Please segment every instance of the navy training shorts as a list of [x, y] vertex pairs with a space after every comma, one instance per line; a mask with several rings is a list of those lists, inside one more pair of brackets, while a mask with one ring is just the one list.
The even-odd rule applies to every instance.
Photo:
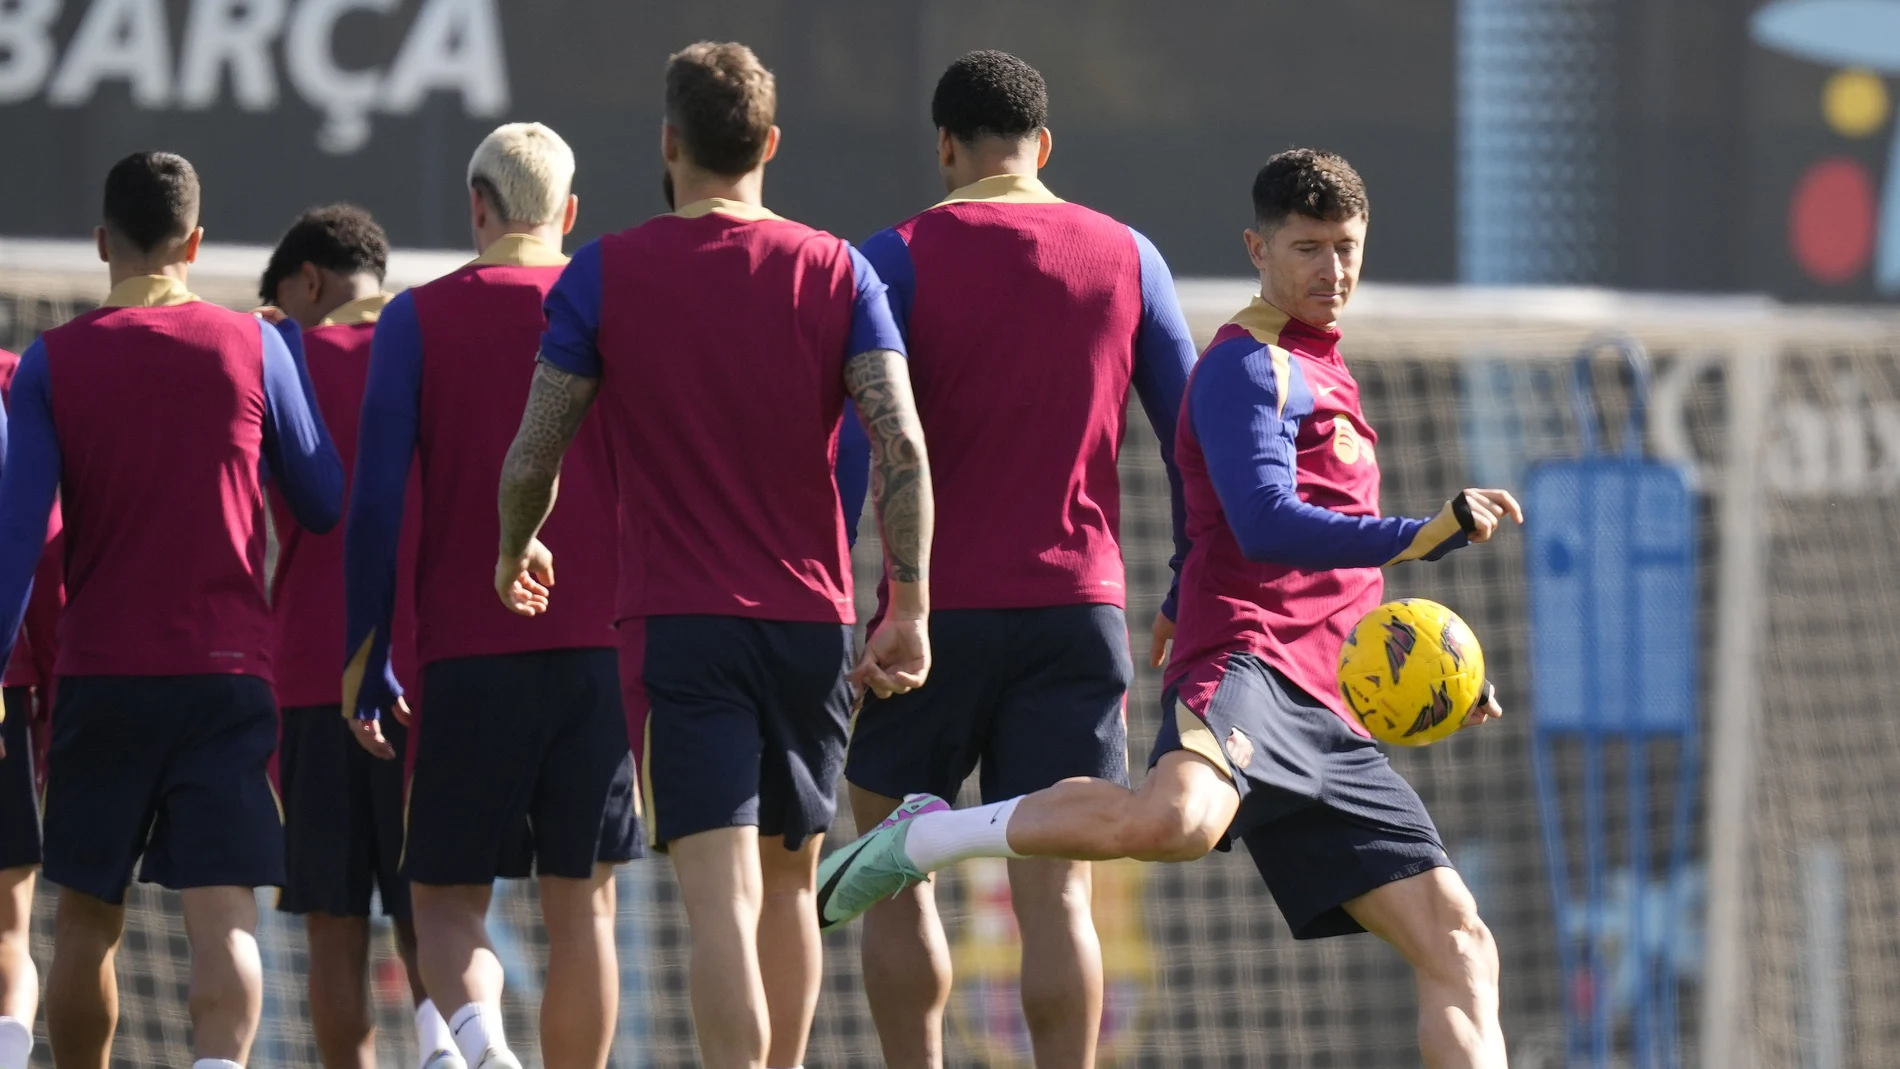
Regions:
[[1134, 674], [1124, 611], [1113, 605], [1081, 604], [1038, 608], [944, 610], [931, 615], [932, 673], [923, 688], [883, 699], [867, 694], [853, 724], [845, 776], [854, 786], [894, 799], [925, 791], [954, 801], [964, 780], [979, 766], [982, 801], [995, 802], [1040, 790], [1071, 777], [1094, 777], [1127, 785], [1128, 765], [1125, 699]]
[[572, 648], [435, 660], [422, 670], [428, 709], [411, 737], [416, 753], [408, 804], [402, 873], [412, 881], [434, 885], [488, 884], [496, 877], [520, 878], [535, 875], [590, 879], [597, 863], [621, 863], [641, 856], [632, 758], [628, 743], [615, 650], [608, 648]]
[[37, 865], [41, 859], [40, 802], [34, 779], [35, 774], [30, 726], [32, 717], [33, 687], [4, 687], [5, 722], [3, 726], [6, 757], [0, 760], [0, 869]]
[[1315, 939], [1364, 931], [1342, 905], [1382, 886], [1451, 863], [1422, 800], [1371, 739], [1355, 734], [1337, 714], [1288, 680], [1281, 672], [1251, 654], [1229, 654], [1225, 671], [1205, 710], [1190, 709], [1171, 686], [1164, 694], [1161, 723], [1149, 767], [1170, 751], [1188, 749], [1216, 763], [1230, 775], [1241, 794], [1240, 807], [1228, 836], [1244, 842], [1296, 939]]
[[715, 615], [677, 615], [620, 621], [621, 655], [631, 717], [642, 726], [641, 767], [649, 828], [657, 848], [687, 836], [726, 827], [756, 825], [761, 837], [781, 837], [789, 850], [828, 830], [835, 814], [837, 784], [842, 771], [851, 697], [847, 677], [854, 648], [850, 624], [779, 621]]
[[139, 879], [176, 890], [212, 886], [282, 886], [284, 870], [282, 813], [267, 768], [279, 734], [273, 689], [264, 680], [247, 675], [197, 674], [176, 676], [61, 676], [53, 713], [44, 814], [44, 873], [49, 882], [120, 905], [137, 866]]
[[285, 815], [286, 871], [278, 908], [292, 914], [316, 913], [342, 917], [369, 917], [373, 894], [380, 897], [383, 915], [404, 919], [411, 915], [408, 884], [399, 871], [403, 841], [404, 763], [409, 732], [391, 715], [381, 718], [383, 736], [397, 751], [393, 761], [374, 757], [357, 742], [338, 705], [287, 707], [282, 711], [279, 769]]

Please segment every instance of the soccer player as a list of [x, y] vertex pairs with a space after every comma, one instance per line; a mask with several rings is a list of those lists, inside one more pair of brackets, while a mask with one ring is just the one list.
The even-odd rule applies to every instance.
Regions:
[[[849, 699], [847, 671], [882, 693], [919, 686], [928, 668], [926, 576], [932, 509], [924, 447], [883, 283], [847, 242], [768, 212], [762, 205], [763, 170], [779, 145], [774, 78], [744, 45], [699, 42], [668, 59], [662, 149], [678, 210], [582, 247], [549, 298], [547, 331], [520, 430], [503, 469], [497, 591], [515, 611], [558, 618], [591, 593], [554, 536], [583, 448], [568, 445], [596, 401], [611, 444], [622, 519], [619, 621], [623, 675], [645, 725], [642, 771], [652, 838], [672, 856], [692, 931], [691, 997], [702, 1060], [707, 1069], [792, 1068], [802, 1061], [822, 974], [812, 883], [820, 842], [834, 814]], [[833, 471], [845, 395], [855, 397], [876, 454], [870, 492], [880, 515], [892, 607], [852, 669], [852, 588], [843, 518]], [[561, 503], [542, 532], [559, 478]], [[552, 597], [558, 552], [562, 594]]]
[[[57, 640], [54, 632], [63, 598], [58, 509], [54, 507], [23, 628], [4, 676], [3, 734], [0, 738], [0, 1069], [26, 1069], [33, 1042], [32, 1026], [39, 996], [39, 977], [29, 952], [31, 905], [41, 853], [39, 792], [36, 785], [38, 746], [50, 707]], [[20, 360], [17, 355], [0, 349], [0, 399], [8, 396]], [[5, 450], [4, 432], [0, 429], [0, 456]]]
[[[1383, 596], [1382, 566], [1438, 557], [1467, 543], [1489, 541], [1505, 518], [1522, 522], [1518, 503], [1504, 490], [1466, 489], [1428, 520], [1379, 516], [1375, 436], [1360, 409], [1358, 388], [1339, 353], [1337, 320], [1358, 280], [1368, 221], [1368, 200], [1360, 176], [1339, 156], [1300, 148], [1272, 157], [1253, 183], [1254, 223], [1244, 238], [1261, 280], [1260, 296], [1217, 334], [1192, 374], [1177, 435], [1192, 546], [1182, 573], [1177, 635], [1165, 677], [1162, 724], [1145, 781], [1134, 793], [1111, 781], [1078, 779], [1023, 797], [958, 812], [929, 796], [915, 796], [874, 834], [826, 860], [824, 917], [835, 924], [946, 864], [977, 856], [1190, 861], [1233, 838], [1243, 839], [1296, 938], [1317, 938], [1370, 930], [1395, 945], [1417, 972], [1423, 1057], [1428, 1066], [1503, 1067], [1506, 1051], [1497, 1018], [1498, 962], [1494, 944], [1418, 796], [1387, 762], [1338, 694], [1335, 664], [1345, 635]], [[1489, 688], [1466, 722], [1482, 722], [1501, 713]]]
[[[938, 81], [931, 107], [946, 200], [865, 242], [864, 253], [890, 288], [892, 310], [905, 333], [920, 419], [937, 456], [939, 522], [930, 629], [935, 671], [930, 686], [885, 699], [868, 695], [854, 724], [846, 773], [859, 830], [869, 830], [916, 792], [950, 797], [980, 763], [983, 801], [995, 803], [1081, 776], [1126, 783], [1125, 695], [1134, 673], [1125, 619], [1117, 466], [1131, 384], [1159, 438], [1170, 483], [1178, 547], [1183, 517], [1173, 447], [1176, 418], [1195, 352], [1165, 261], [1145, 237], [1109, 217], [1058, 198], [1036, 176], [1050, 154], [1046, 86], [1037, 70], [1009, 53], [978, 50], [955, 60]], [[1089, 863], [1049, 858], [1010, 862], [1011, 896], [1023, 942], [1021, 996], [1038, 1067], [1091, 1067], [1100, 1026], [1103, 966], [1090, 912]], [[952, 970], [930, 883], [871, 909], [862, 947], [866, 991], [888, 1065], [905, 1069], [942, 1066], [942, 1020]], [[1172, 630], [1172, 595], [1155, 621], [1157, 637]]]
[[63, 613], [44, 830], [44, 874], [60, 887], [54, 957], [47, 983], [48, 1031], [59, 1065], [105, 1067], [118, 1012], [113, 957], [124, 926], [124, 892], [143, 854], [140, 878], [180, 890], [192, 953], [191, 1014], [198, 1069], [230, 1069], [245, 1062], [257, 1026], [262, 997], [254, 888], [283, 884], [283, 836], [267, 766], [279, 729], [271, 687], [273, 630], [264, 577], [261, 478], [265, 469], [299, 525], [327, 531], [340, 516], [343, 473], [297, 355], [261, 320], [196, 300], [186, 282], [200, 243], [198, 177], [186, 159], [143, 151], [119, 161], [108, 173], [97, 245], [113, 285], [103, 307], [44, 334], [23, 356], [12, 386], [11, 436], [0, 494], [0, 628], [9, 647], [41, 552], [56, 491], [63, 511], [68, 602]]
[[606, 1065], [618, 1002], [612, 867], [639, 855], [633, 775], [613, 632], [618, 524], [606, 446], [598, 420], [580, 429], [560, 509], [550, 521], [549, 542], [560, 547], [572, 591], [559, 613], [534, 621], [507, 612], [478, 578], [490, 573], [498, 537], [494, 492], [544, 327], [543, 302], [567, 263], [560, 246], [576, 220], [573, 151], [552, 129], [533, 122], [500, 126], [477, 146], [466, 173], [476, 261], [390, 301], [376, 326], [347, 526], [348, 636], [344, 702], [365, 742], [379, 742], [381, 712], [403, 714], [391, 669], [399, 539], [410, 458], [419, 464], [421, 523], [416, 585], [417, 649], [427, 700], [427, 725], [416, 732], [403, 866], [411, 883], [422, 976], [468, 1064], [476, 1069], [519, 1066], [505, 1039], [499, 1003], [504, 976], [484, 923], [496, 877], [537, 876], [550, 957], [539, 1019], [544, 1062], [562, 1068]]
[[[464, 1064], [417, 971], [408, 885], [399, 872], [403, 833], [405, 729], [392, 719], [374, 753], [354, 740], [350, 719], [342, 717], [336, 641], [344, 628], [343, 534], [312, 534], [295, 527], [279, 494], [270, 496], [280, 546], [271, 593], [276, 632], [276, 691], [283, 721], [279, 768], [285, 812], [286, 882], [278, 907], [305, 918], [309, 952], [308, 993], [312, 1028], [325, 1069], [375, 1066], [374, 1020], [369, 998], [371, 896], [379, 895], [417, 1003], [416, 1016], [422, 1069], [450, 1069]], [[261, 297], [286, 317], [282, 330], [301, 333], [308, 373], [347, 472], [354, 464], [358, 425], [376, 320], [392, 296], [382, 290], [389, 246], [382, 228], [360, 207], [342, 204], [312, 209], [299, 216], [279, 242], [260, 281]], [[403, 527], [392, 656], [398, 676], [413, 675], [413, 589], [417, 525], [414, 496]]]

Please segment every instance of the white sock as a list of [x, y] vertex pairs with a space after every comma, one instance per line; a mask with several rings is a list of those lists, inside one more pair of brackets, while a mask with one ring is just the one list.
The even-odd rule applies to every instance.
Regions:
[[32, 1031], [29, 1024], [9, 1016], [0, 1016], [0, 1069], [28, 1069], [29, 1056], [33, 1045]]
[[976, 857], [1020, 858], [1026, 856], [1011, 850], [1007, 837], [1007, 825], [1021, 797], [966, 809], [924, 814], [911, 819], [904, 852], [918, 869], [927, 873]]
[[447, 1020], [454, 1044], [472, 1069], [477, 1069], [482, 1063], [484, 1055], [489, 1051], [504, 1052], [508, 1050], [503, 1031], [503, 1021], [499, 1006], [471, 1002], [458, 1010]]
[[426, 1069], [432, 1056], [438, 1052], [445, 1051], [456, 1052], [458, 1049], [448, 1023], [442, 1016], [432, 1000], [426, 998], [418, 1007], [415, 1014], [419, 1051], [420, 1067]]
[[193, 1069], [244, 1069], [242, 1063], [225, 1059], [200, 1058], [193, 1062]]

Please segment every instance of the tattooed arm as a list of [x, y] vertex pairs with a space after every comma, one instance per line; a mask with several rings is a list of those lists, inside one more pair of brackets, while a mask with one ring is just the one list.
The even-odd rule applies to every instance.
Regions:
[[889, 587], [889, 608], [876, 630], [868, 637], [863, 655], [851, 679], [885, 697], [923, 685], [930, 663], [928, 631], [928, 565], [934, 521], [934, 505], [926, 448], [909, 381], [906, 359], [894, 351], [876, 348], [849, 358], [844, 369], [846, 388], [858, 408], [872, 446], [870, 494], [878, 516]]
[[500, 543], [495, 589], [509, 609], [531, 617], [547, 609], [547, 587], [553, 584], [552, 554], [536, 538], [556, 500], [561, 460], [597, 394], [599, 380], [568, 372], [542, 359], [537, 363], [522, 422], [502, 466], [499, 491]]
[[904, 357], [887, 350], [874, 350], [853, 356], [844, 366], [846, 389], [857, 405], [872, 445], [870, 496], [877, 511], [894, 605], [898, 604], [898, 586], [917, 587], [920, 599], [927, 574], [934, 518], [934, 508], [928, 460]]

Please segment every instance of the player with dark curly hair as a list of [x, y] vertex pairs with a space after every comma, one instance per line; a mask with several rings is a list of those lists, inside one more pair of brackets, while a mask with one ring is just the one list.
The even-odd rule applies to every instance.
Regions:
[[[950, 797], [978, 765], [984, 801], [997, 802], [1080, 776], [1127, 782], [1124, 700], [1134, 672], [1126, 623], [1117, 464], [1130, 389], [1142, 402], [1169, 473], [1177, 537], [1184, 517], [1173, 453], [1175, 419], [1195, 353], [1166, 263], [1149, 239], [1113, 218], [1058, 197], [1037, 178], [1051, 151], [1046, 84], [1037, 69], [1010, 53], [978, 50], [959, 58], [942, 74], [930, 106], [946, 200], [866, 241], [863, 252], [890, 286], [893, 310], [911, 345], [910, 372], [927, 438], [955, 460], [939, 482], [941, 544], [930, 631], [940, 670], [930, 685], [904, 695], [866, 697], [854, 727], [846, 773], [859, 828], [870, 829], [916, 792]], [[1091, 869], [1086, 862], [1039, 858], [1010, 864], [1012, 897], [1024, 943], [1021, 994], [1039, 1069], [1083, 1069], [1093, 1063], [1102, 1010], [1103, 964], [1090, 913]], [[949, 956], [930, 885], [924, 883], [872, 911], [863, 948], [866, 988], [888, 1065], [921, 1069], [942, 1065], [942, 1019], [951, 984]], [[1172, 596], [1154, 622], [1158, 634], [1173, 629]]]
[[[1262, 284], [1259, 296], [1216, 334], [1189, 379], [1176, 437], [1191, 546], [1181, 572], [1178, 625], [1164, 679], [1161, 725], [1146, 778], [1135, 792], [1107, 778], [1073, 779], [1025, 796], [953, 812], [931, 795], [913, 796], [874, 832], [830, 857], [821, 868], [821, 918], [832, 926], [923, 880], [927, 872], [974, 857], [1188, 861], [1243, 839], [1296, 939], [1372, 931], [1393, 944], [1416, 970], [1423, 1061], [1434, 1067], [1502, 1068], [1507, 1058], [1498, 1019], [1498, 957], [1492, 938], [1418, 796], [1390, 764], [1339, 697], [1335, 664], [1346, 633], [1383, 598], [1382, 567], [1437, 558], [1470, 542], [1487, 542], [1507, 518], [1521, 522], [1521, 509], [1503, 490], [1466, 489], [1429, 518], [1381, 517], [1375, 437], [1360, 406], [1358, 387], [1338, 350], [1338, 318], [1358, 283], [1370, 211], [1363, 182], [1346, 160], [1334, 154], [1298, 148], [1271, 158], [1253, 182], [1254, 220], [1243, 237]], [[1501, 713], [1488, 689], [1466, 722], [1483, 722]]]

